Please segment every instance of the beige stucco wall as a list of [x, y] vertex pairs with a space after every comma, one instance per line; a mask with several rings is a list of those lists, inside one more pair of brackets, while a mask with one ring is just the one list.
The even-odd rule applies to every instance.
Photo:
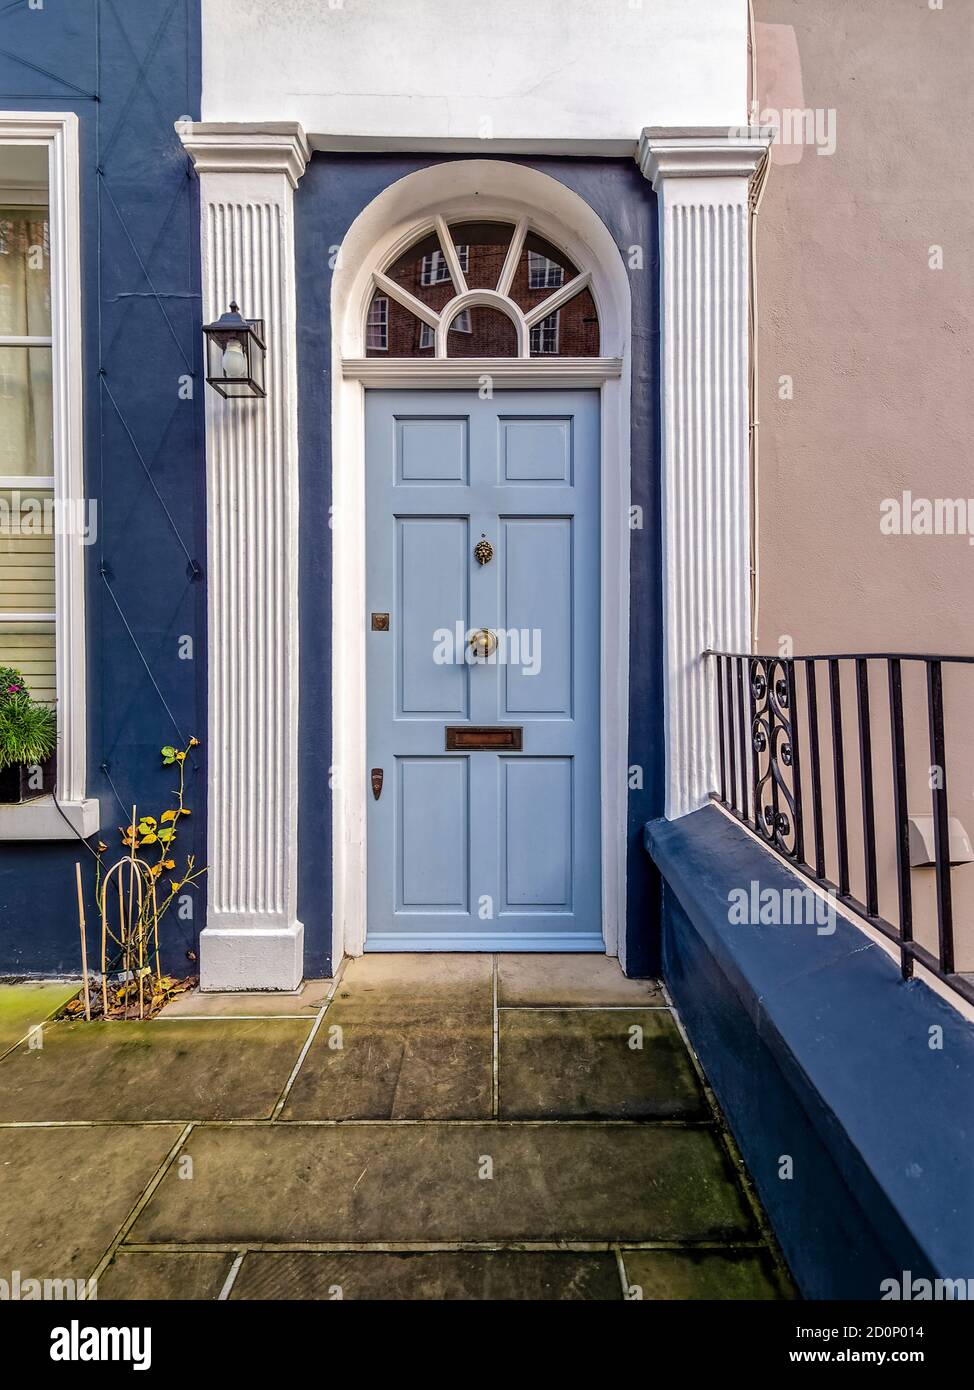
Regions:
[[[760, 425], [758, 650], [778, 651], [780, 638], [791, 637], [795, 652], [890, 650], [974, 654], [974, 550], [969, 535], [886, 535], [881, 529], [884, 499], [974, 499], [973, 261], [974, 191], [965, 148], [974, 117], [974, 5], [951, 0], [934, 9], [924, 0], [756, 0], [759, 105], [763, 110], [791, 107], [818, 111], [819, 143], [835, 152], [819, 155], [815, 143], [778, 146], [758, 224]], [[974, 668], [956, 668], [947, 679], [948, 789], [952, 811], [974, 835]], [[908, 687], [910, 810], [930, 814], [926, 715], [921, 684]], [[974, 870], [974, 865], [954, 872], [961, 966], [974, 970]], [[881, 722], [874, 735], [878, 817], [889, 820], [888, 736]], [[931, 870], [913, 875], [926, 939], [932, 930]], [[882, 716], [886, 694], [885, 672], [873, 672], [873, 704]], [[781, 377], [791, 377], [793, 399], [781, 388]], [[968, 527], [974, 533], [974, 500], [969, 502]]]

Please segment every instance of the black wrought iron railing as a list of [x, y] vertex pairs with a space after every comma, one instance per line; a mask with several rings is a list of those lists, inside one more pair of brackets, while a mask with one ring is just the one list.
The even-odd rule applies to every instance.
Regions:
[[717, 689], [719, 788], [713, 796], [804, 875], [815, 882], [898, 947], [903, 978], [909, 978], [918, 962], [970, 1002], [974, 1002], [974, 973], [958, 972], [955, 927], [973, 935], [959, 943], [974, 956], [974, 869], [965, 828], [949, 814], [947, 730], [954, 734], [960, 786], [974, 787], [974, 681], [974, 657], [897, 653], [832, 654], [792, 657], [707, 651]]

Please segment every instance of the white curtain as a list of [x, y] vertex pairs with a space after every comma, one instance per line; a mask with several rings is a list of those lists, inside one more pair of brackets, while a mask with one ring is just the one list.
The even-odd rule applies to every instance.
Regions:
[[[0, 347], [0, 475], [51, 475], [53, 471], [52, 427], [52, 356], [50, 348]], [[46, 207], [17, 208], [0, 206], [0, 336], [48, 336], [51, 331], [49, 233]]]
[[[44, 206], [17, 207], [0, 204], [0, 503], [0, 577], [0, 611], [12, 615], [0, 623], [0, 665], [9, 665], [21, 670], [34, 697], [53, 703], [55, 696], [55, 646], [54, 623], [17, 620], [14, 614], [52, 611], [54, 606], [54, 535], [24, 535], [13, 511], [15, 491], [4, 487], [4, 479], [23, 475], [48, 476], [53, 475], [52, 422], [52, 349], [4, 346], [3, 336], [49, 336], [51, 332], [49, 230], [47, 210]], [[46, 487], [30, 495], [40, 499], [50, 495]]]

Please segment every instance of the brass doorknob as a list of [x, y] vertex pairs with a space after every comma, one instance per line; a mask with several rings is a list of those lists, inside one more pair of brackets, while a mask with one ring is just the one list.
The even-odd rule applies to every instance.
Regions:
[[479, 659], [485, 659], [495, 652], [499, 643], [495, 632], [487, 628], [482, 628], [470, 634], [469, 645], [475, 657]]

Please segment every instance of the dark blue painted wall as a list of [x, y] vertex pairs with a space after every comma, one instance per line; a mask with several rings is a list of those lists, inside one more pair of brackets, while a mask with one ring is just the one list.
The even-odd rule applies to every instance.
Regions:
[[[200, 0], [44, 0], [43, 9], [29, 9], [25, 1], [0, 8], [0, 104], [6, 109], [77, 112], [81, 123], [81, 150], [86, 492], [97, 504], [98, 536], [87, 557], [87, 629], [89, 684], [89, 794], [101, 798], [103, 837], [114, 850], [125, 806], [156, 814], [167, 806], [171, 777], [162, 770], [157, 750], [185, 735], [205, 739], [204, 491], [197, 183], [173, 127], [181, 117], [200, 118]], [[0, 844], [0, 972], [76, 972], [79, 964], [73, 864], [80, 857], [91, 883], [93, 862], [77, 841], [40, 845]], [[194, 813], [181, 830], [180, 847], [205, 862], [205, 779], [200, 756], [188, 771], [188, 802]], [[203, 893], [198, 894], [193, 921], [166, 918], [165, 967], [184, 973], [203, 918]], [[180, 399], [180, 380], [195, 375], [192, 400]], [[180, 640], [192, 638], [193, 660], [180, 659]]]
[[[299, 915], [306, 930], [306, 973], [316, 976], [328, 966], [331, 935], [331, 829], [328, 775], [333, 760], [330, 739], [331, 436], [330, 258], [359, 212], [392, 182], [438, 161], [428, 158], [314, 155], [296, 193], [299, 404], [301, 475], [301, 778]], [[642, 851], [643, 824], [662, 812], [662, 766], [661, 606], [658, 383], [658, 246], [655, 196], [631, 160], [522, 160], [576, 191], [606, 223], [629, 270], [633, 301], [632, 500], [642, 511], [642, 527], [632, 531], [631, 586], [630, 764], [641, 768], [642, 786], [629, 795], [628, 964], [631, 974], [655, 973], [659, 964], [659, 894], [657, 873]], [[641, 269], [630, 263], [631, 247], [641, 248]]]

